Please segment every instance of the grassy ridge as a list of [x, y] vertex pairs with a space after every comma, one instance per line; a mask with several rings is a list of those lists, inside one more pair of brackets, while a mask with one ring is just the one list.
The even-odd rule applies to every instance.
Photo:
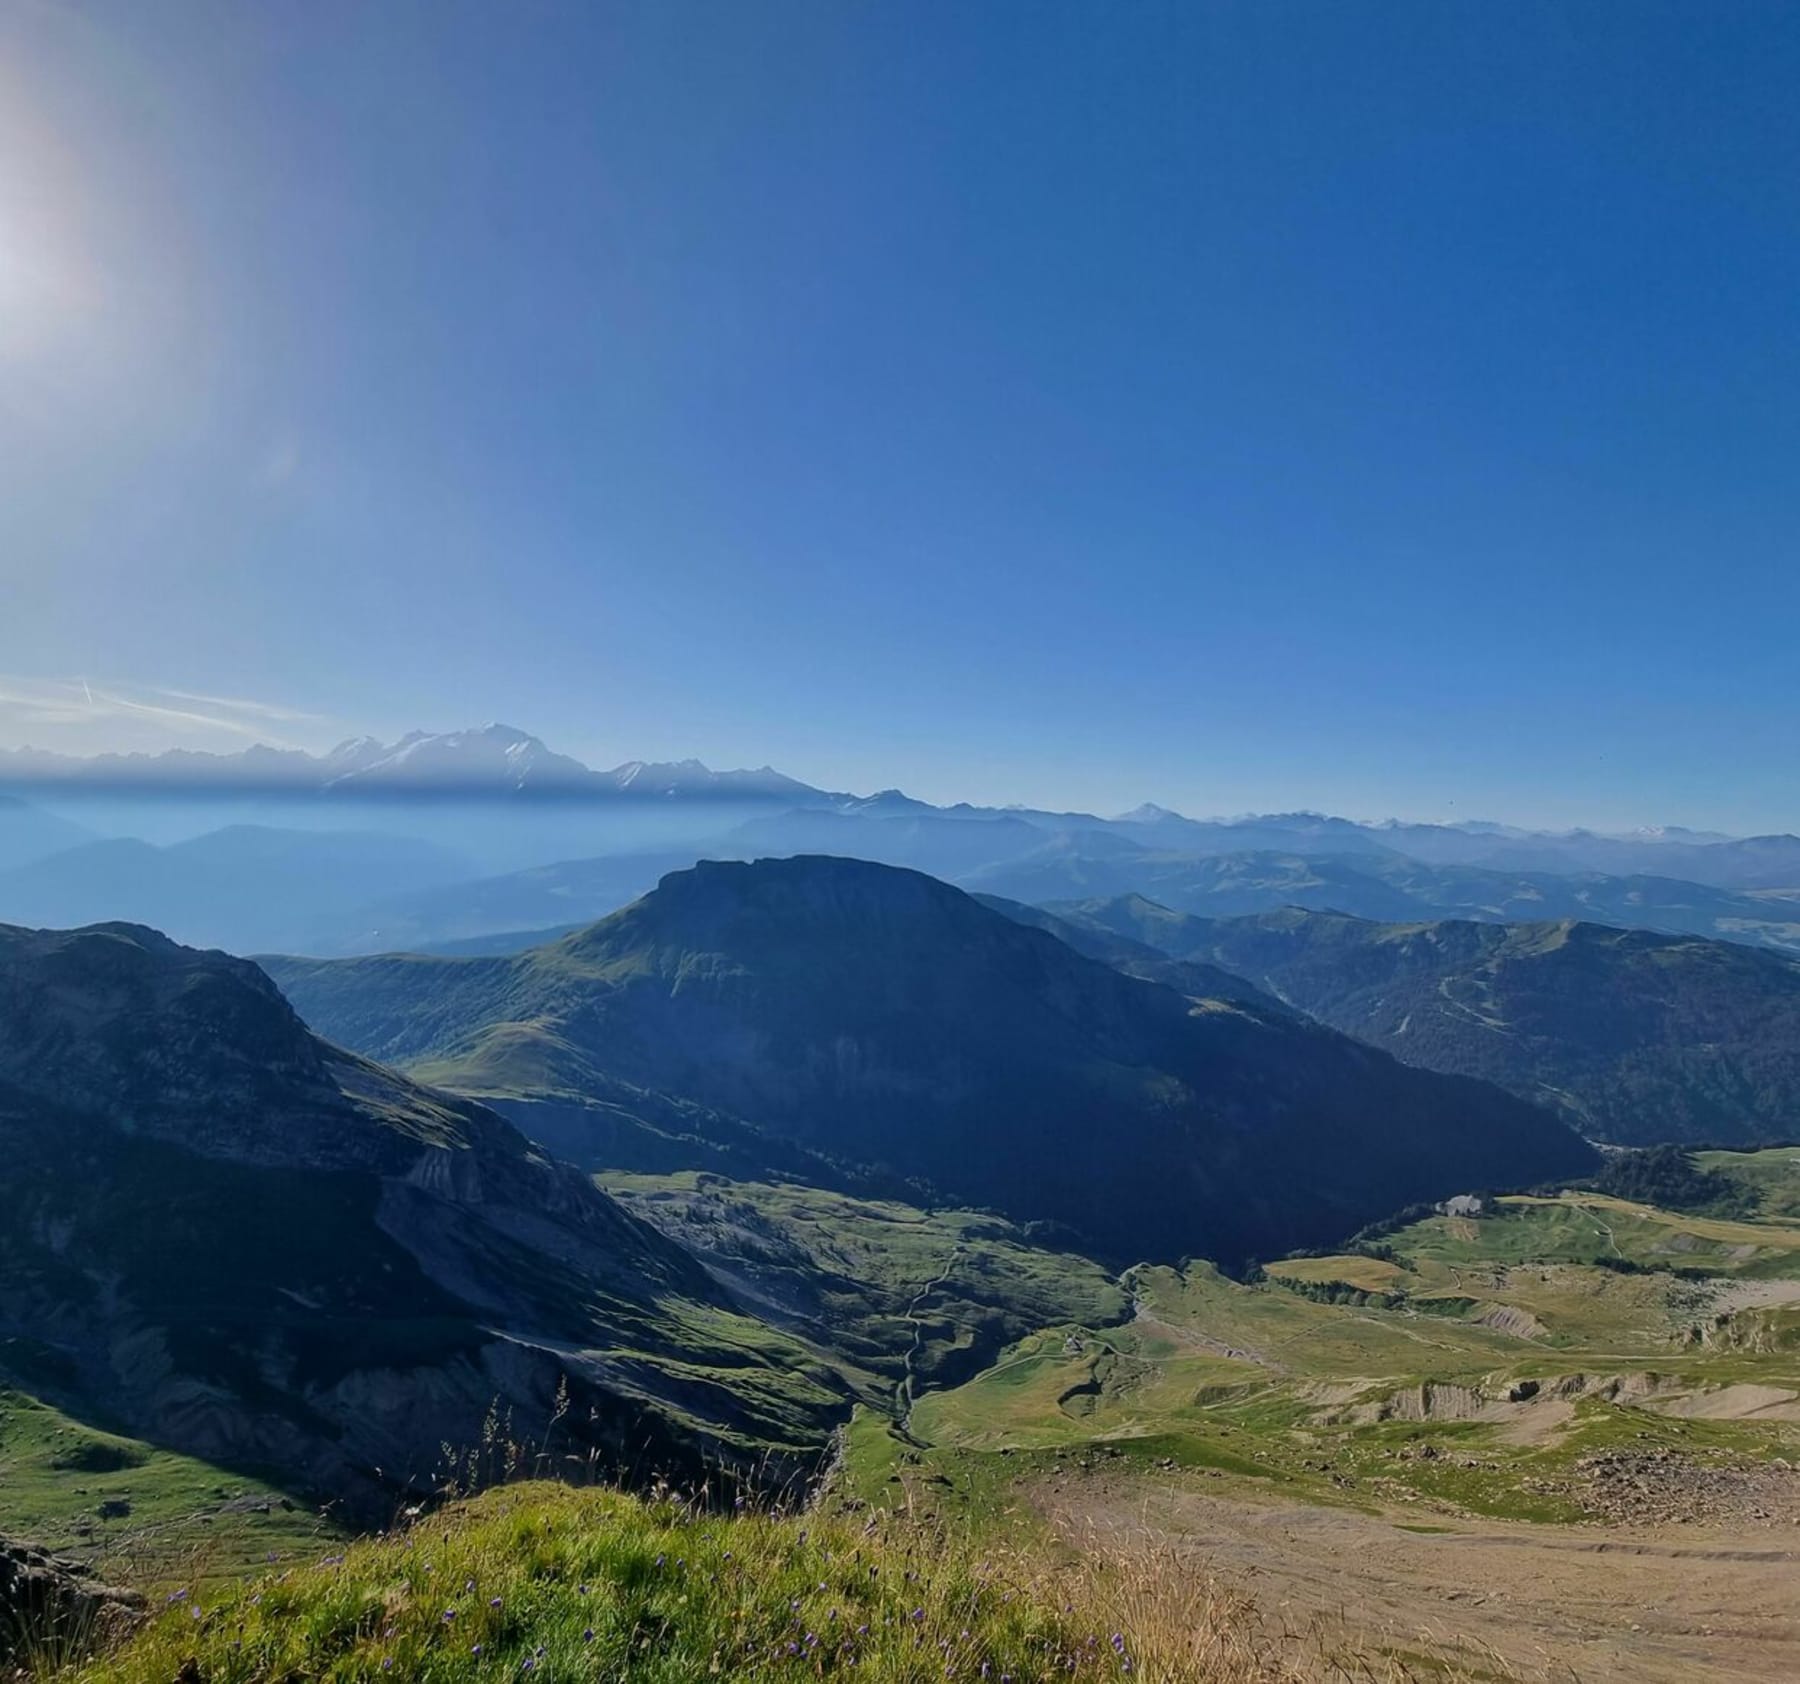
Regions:
[[1231, 1604], [1195, 1575], [1152, 1578], [1097, 1560], [1044, 1579], [1025, 1559], [964, 1544], [957, 1537], [884, 1515], [844, 1518], [747, 1513], [722, 1516], [666, 1499], [639, 1500], [610, 1491], [525, 1485], [492, 1492], [396, 1536], [359, 1543], [321, 1561], [217, 1596], [175, 1591], [153, 1624], [122, 1651], [79, 1672], [80, 1684], [272, 1684], [283, 1680], [414, 1681], [625, 1679], [662, 1684], [716, 1677], [797, 1679], [833, 1676], [873, 1680], [1191, 1679], [1203, 1675], [1222, 1684], [1272, 1684], [1291, 1675]]

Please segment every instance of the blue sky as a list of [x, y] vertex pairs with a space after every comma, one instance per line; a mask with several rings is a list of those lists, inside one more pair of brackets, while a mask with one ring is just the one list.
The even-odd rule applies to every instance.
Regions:
[[787, 3], [166, 0], [157, 5], [0, 0], [0, 740], [72, 748], [298, 742], [508, 719], [599, 765], [634, 756], [774, 764], [826, 785], [1115, 809], [1151, 797], [1198, 813], [1309, 805], [1355, 814], [1791, 828], [1800, 820], [1800, 314], [1800, 10], [1786, 4], [1326, 4]]

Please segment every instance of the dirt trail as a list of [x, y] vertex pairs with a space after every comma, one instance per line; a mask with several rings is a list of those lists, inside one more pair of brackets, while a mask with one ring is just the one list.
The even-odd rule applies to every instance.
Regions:
[[[1096, 1530], [1115, 1541], [1173, 1545], [1246, 1590], [1267, 1617], [1295, 1629], [1338, 1631], [1365, 1648], [1375, 1641], [1459, 1658], [1475, 1669], [1499, 1655], [1521, 1680], [1589, 1684], [1792, 1684], [1800, 1670], [1800, 1524], [1741, 1531], [1694, 1527], [1600, 1529], [1441, 1519], [1418, 1512], [1389, 1519], [1325, 1507], [1255, 1503], [1172, 1482], [1155, 1486], [1101, 1473], [1035, 1492], [1033, 1500], [1064, 1534], [1077, 1541]], [[1442, 1531], [1406, 1531], [1395, 1520], [1445, 1527]]]
[[917, 1359], [924, 1335], [923, 1309], [930, 1297], [948, 1281], [963, 1250], [963, 1242], [959, 1238], [951, 1248], [940, 1270], [915, 1293], [903, 1313], [903, 1319], [912, 1326], [912, 1338], [904, 1357], [903, 1374], [896, 1390], [900, 1408], [899, 1425], [903, 1432], [910, 1432], [910, 1419], [916, 1401]]

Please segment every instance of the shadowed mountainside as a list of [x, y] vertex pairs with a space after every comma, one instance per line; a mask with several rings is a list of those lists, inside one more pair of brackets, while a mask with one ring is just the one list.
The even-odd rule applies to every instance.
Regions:
[[[1484, 1085], [1428, 1076], [1322, 1027], [1130, 977], [921, 874], [839, 858], [704, 864], [666, 877], [656, 891], [599, 924], [517, 957], [268, 962], [298, 1008], [323, 1033], [465, 1091], [512, 1103], [511, 1114], [535, 1132], [541, 1106], [560, 1150], [580, 1150], [582, 1116], [593, 1116], [585, 1162], [607, 1168], [625, 1116], [664, 1131], [676, 1112], [707, 1142], [728, 1131], [736, 1173], [791, 1174], [811, 1160], [846, 1173], [871, 1166], [949, 1197], [1064, 1225], [1110, 1256], [1242, 1255], [1324, 1240], [1409, 1201], [1480, 1185], [1519, 1184], [1587, 1168], [1589, 1149], [1546, 1114]], [[754, 1163], [761, 1142], [778, 1161]]]
[[1063, 916], [1092, 930], [1145, 943], [1181, 960], [1225, 966], [1317, 1018], [1423, 1067], [1480, 1077], [1557, 1110], [1585, 1133], [1614, 1142], [1705, 1141], [1738, 1144], [1784, 1141], [1800, 1135], [1800, 960], [1734, 943], [1616, 928], [1572, 920], [1505, 925], [1463, 921], [1387, 924], [1295, 908], [1251, 918], [1209, 921], [1129, 897], [1059, 908]]

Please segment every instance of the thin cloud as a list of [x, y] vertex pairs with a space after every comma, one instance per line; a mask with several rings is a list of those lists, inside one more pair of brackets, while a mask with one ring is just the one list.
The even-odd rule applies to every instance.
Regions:
[[285, 706], [242, 698], [224, 697], [163, 687], [147, 687], [147, 693], [179, 701], [189, 702], [212, 708], [285, 722], [326, 722], [329, 716]]
[[[160, 687], [77, 680], [47, 680], [0, 674], [0, 718], [9, 718], [19, 728], [35, 727], [96, 739], [108, 722], [139, 727], [128, 747], [143, 749], [142, 728], [152, 727], [162, 747], [188, 746], [197, 737], [222, 736], [241, 742], [259, 742], [281, 748], [305, 747], [270, 729], [271, 724], [323, 722], [325, 716], [278, 704], [245, 698], [227, 698]], [[91, 752], [95, 744], [84, 741], [82, 750]]]
[[258, 725], [226, 714], [174, 707], [157, 703], [140, 701], [105, 690], [91, 692], [98, 706], [131, 715], [192, 726], [252, 739], [264, 739], [265, 735]]

